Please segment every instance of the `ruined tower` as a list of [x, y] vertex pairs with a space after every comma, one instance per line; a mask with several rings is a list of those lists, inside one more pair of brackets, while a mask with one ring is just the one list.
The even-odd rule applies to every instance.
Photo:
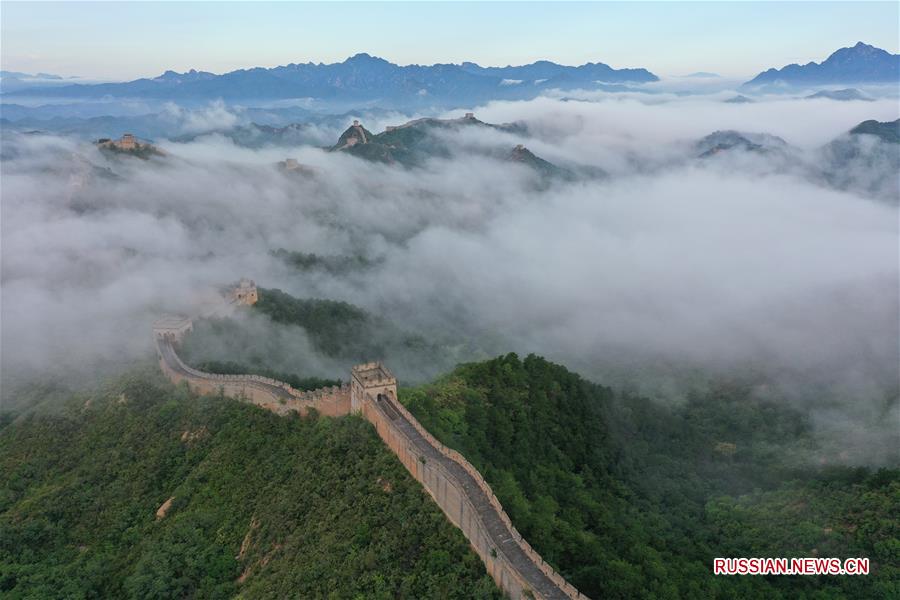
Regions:
[[254, 305], [258, 300], [258, 293], [256, 285], [253, 280], [245, 279], [241, 279], [237, 285], [230, 290], [230, 302], [243, 305]]

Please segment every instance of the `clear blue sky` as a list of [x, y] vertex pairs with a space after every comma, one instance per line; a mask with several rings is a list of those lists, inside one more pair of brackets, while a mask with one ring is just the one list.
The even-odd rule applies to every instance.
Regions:
[[192, 68], [217, 72], [256, 66], [273, 66], [295, 62], [335, 62], [362, 51], [402, 64], [473, 61], [486, 65], [522, 64], [543, 58], [573, 65], [599, 60], [615, 67], [645, 67], [663, 76], [710, 70], [728, 76], [745, 77], [772, 66], [819, 61], [838, 48], [864, 41], [898, 54], [899, 2], [779, 2], [475, 3], [380, 3], [309, 3], [165, 2], [143, 3], [26, 3], [3, 1], [0, 7], [0, 62], [5, 70], [44, 72], [108, 79], [129, 79], [157, 75], [168, 69], [183, 71]]

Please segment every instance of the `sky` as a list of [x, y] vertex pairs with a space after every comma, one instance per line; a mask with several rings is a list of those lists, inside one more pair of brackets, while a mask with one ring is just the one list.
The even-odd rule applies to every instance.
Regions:
[[256, 3], [228, 2], [4, 2], [0, 4], [0, 63], [4, 70], [42, 72], [95, 79], [122, 80], [156, 76], [169, 69], [181, 72], [192, 68], [219, 73], [241, 68], [308, 62], [337, 62], [362, 51], [400, 64], [473, 61], [483, 65], [522, 64], [542, 59], [568, 64], [602, 61], [616, 68], [643, 67], [665, 77], [704, 71], [737, 78], [749, 77], [770, 67], [824, 60], [833, 50], [863, 41], [894, 53], [900, 52], [900, 2], [666, 2], [554, 3], [536, 2], [401, 2]]

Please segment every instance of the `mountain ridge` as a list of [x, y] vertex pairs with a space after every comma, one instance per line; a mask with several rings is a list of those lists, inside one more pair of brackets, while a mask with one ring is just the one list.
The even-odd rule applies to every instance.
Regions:
[[779, 69], [771, 68], [760, 73], [751, 80], [745, 83], [743, 87], [752, 87], [778, 83], [785, 84], [805, 84], [809, 85], [867, 83], [895, 83], [900, 81], [900, 56], [861, 42], [853, 46], [838, 49], [820, 63], [810, 62], [804, 65], [793, 63]]
[[[643, 68], [615, 69], [601, 62], [591, 62], [576, 66], [561, 65], [550, 61], [540, 61], [526, 65], [501, 67], [482, 67], [474, 63], [421, 65], [413, 64], [402, 66], [366, 53], [358, 53], [339, 63], [292, 63], [271, 68], [257, 67], [216, 74], [192, 69], [181, 74], [170, 70], [158, 76], [117, 83], [67, 85], [50, 88], [34, 88], [28, 93], [62, 97], [121, 97], [166, 98], [187, 100], [222, 99], [230, 100], [308, 98], [328, 100], [367, 101], [390, 99], [416, 103], [442, 101], [475, 101], [493, 98], [529, 98], [545, 89], [593, 86], [599, 83], [644, 83], [658, 81], [658, 76]], [[22, 95], [25, 91], [10, 91], [7, 95]]]
[[[426, 159], [437, 157], [449, 158], [452, 154], [451, 148], [438, 136], [433, 135], [439, 131], [458, 130], [465, 127], [476, 127], [526, 136], [528, 130], [521, 123], [492, 124], [477, 119], [473, 113], [466, 113], [463, 117], [443, 119], [427, 117], [413, 120], [397, 126], [388, 126], [383, 132], [376, 134], [368, 130], [357, 120], [342, 133], [336, 144], [327, 149], [331, 152], [344, 152], [369, 161], [403, 165], [407, 167], [421, 166]], [[555, 180], [562, 181], [572, 181], [577, 178], [575, 173], [536, 156], [522, 144], [517, 144], [510, 152], [504, 152], [497, 148], [484, 154], [512, 163], [518, 163], [532, 170], [539, 178], [544, 186]], [[583, 175], [590, 177], [605, 177], [606, 173], [599, 169], [588, 169]]]

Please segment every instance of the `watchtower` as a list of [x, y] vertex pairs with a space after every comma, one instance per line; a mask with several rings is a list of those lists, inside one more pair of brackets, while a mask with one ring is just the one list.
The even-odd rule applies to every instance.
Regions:
[[242, 278], [237, 285], [230, 290], [230, 301], [235, 304], [248, 305], [254, 305], [258, 300], [258, 292], [255, 282], [246, 278]]
[[362, 411], [363, 404], [367, 395], [375, 398], [380, 394], [385, 394], [393, 399], [397, 399], [397, 388], [396, 379], [390, 371], [380, 362], [372, 362], [354, 366], [351, 370], [351, 413], [358, 413]]
[[132, 150], [136, 148], [137, 144], [136, 139], [134, 135], [130, 133], [125, 133], [121, 138], [118, 143], [118, 148], [125, 150]]

